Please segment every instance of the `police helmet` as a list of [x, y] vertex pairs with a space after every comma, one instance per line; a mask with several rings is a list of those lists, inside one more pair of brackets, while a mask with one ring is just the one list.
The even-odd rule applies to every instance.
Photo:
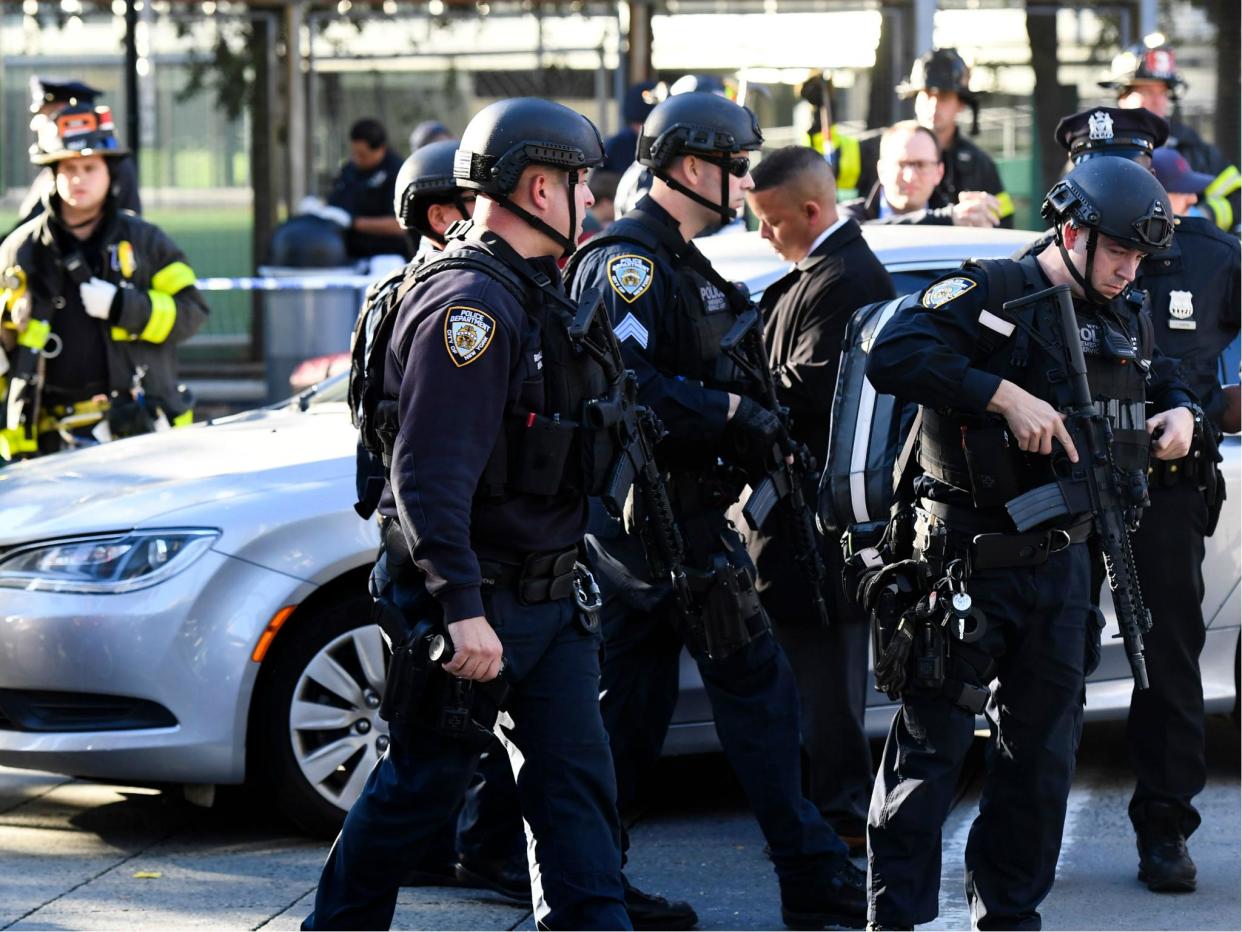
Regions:
[[112, 158], [128, 155], [128, 150], [122, 147], [116, 137], [110, 107], [81, 103], [69, 105], [54, 115], [36, 120], [36, 144], [30, 148], [31, 161], [38, 165], [50, 165], [65, 159], [96, 155]]
[[693, 92], [669, 97], [655, 107], [644, 123], [639, 137], [637, 160], [640, 164], [658, 170], [666, 170], [678, 156], [690, 154], [709, 156], [728, 155], [759, 149], [764, 141], [757, 118], [751, 110], [715, 94], [703, 92]]
[[454, 140], [445, 140], [428, 144], [418, 149], [406, 159], [398, 173], [395, 184], [394, 214], [403, 229], [424, 232], [419, 225], [425, 218], [427, 206], [432, 203], [451, 202], [459, 193], [459, 185], [453, 174], [454, 158], [459, 144]]
[[530, 165], [541, 164], [567, 171], [575, 171], [599, 164], [603, 159], [603, 144], [598, 129], [586, 117], [563, 105], [539, 98], [515, 98], [494, 103], [481, 110], [468, 124], [459, 143], [453, 172], [459, 185], [490, 195], [506, 196], [514, 190], [523, 171]]
[[1174, 228], [1174, 214], [1166, 192], [1151, 172], [1131, 160], [1114, 156], [1103, 156], [1078, 164], [1048, 192], [1041, 207], [1041, 216], [1049, 223], [1058, 226], [1068, 220], [1080, 227], [1089, 228], [1134, 248], [1147, 252], [1165, 250], [1171, 244]]
[[[578, 171], [600, 164], [604, 158], [603, 143], [598, 129], [588, 118], [563, 105], [540, 98], [515, 98], [490, 104], [473, 117], [464, 131], [454, 159], [453, 173], [459, 187], [475, 190], [486, 195], [562, 246], [564, 257], [572, 254], [576, 247], [577, 215], [574, 186], [583, 182]], [[568, 172], [569, 233], [557, 230], [513, 202], [509, 196], [516, 187], [523, 171], [531, 165], [545, 165]]]
[[1128, 47], [1113, 59], [1108, 78], [1098, 82], [1100, 87], [1121, 93], [1138, 82], [1160, 82], [1168, 86], [1170, 99], [1177, 100], [1186, 87], [1186, 82], [1176, 68], [1175, 52], [1163, 42], [1163, 37], [1153, 33], [1142, 42]]
[[[643, 124], [637, 148], [637, 162], [650, 169], [672, 189], [719, 214], [725, 225], [735, 219], [728, 203], [729, 173], [744, 176], [750, 166], [730, 157], [761, 148], [763, 141], [757, 118], [749, 108], [712, 93], [692, 92], [670, 97], [658, 104]], [[721, 167], [721, 194], [719, 202], [710, 201], [670, 176], [668, 170], [676, 159], [686, 155], [694, 155]]]

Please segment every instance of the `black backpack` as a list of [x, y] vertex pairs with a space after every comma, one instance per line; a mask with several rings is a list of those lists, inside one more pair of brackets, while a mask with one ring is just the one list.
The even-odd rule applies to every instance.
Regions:
[[[878, 538], [889, 518], [894, 488], [894, 469], [920, 406], [877, 392], [865, 377], [870, 348], [893, 316], [917, 305], [921, 292], [867, 305], [855, 311], [846, 330], [833, 405], [826, 465], [819, 485], [818, 512], [821, 529], [832, 541], [847, 532], [858, 537], [860, 546]], [[1021, 291], [1024, 273], [1015, 261], [1003, 260], [973, 260], [964, 264], [982, 270], [988, 278], [990, 312], [1001, 316], [1002, 295]], [[975, 354], [978, 359], [992, 354], [1007, 340], [985, 330]]]

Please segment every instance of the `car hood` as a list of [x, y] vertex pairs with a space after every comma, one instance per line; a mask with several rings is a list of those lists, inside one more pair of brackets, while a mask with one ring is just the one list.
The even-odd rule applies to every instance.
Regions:
[[353, 475], [355, 435], [344, 404], [322, 404], [303, 412], [293, 409], [253, 411], [217, 422], [113, 442], [81, 450], [14, 464], [0, 470], [0, 547], [26, 541], [143, 526], [182, 509], [297, 484]]

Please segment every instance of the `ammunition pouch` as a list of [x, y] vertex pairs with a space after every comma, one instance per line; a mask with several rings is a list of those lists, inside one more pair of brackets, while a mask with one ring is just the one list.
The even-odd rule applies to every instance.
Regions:
[[481, 560], [480, 565], [484, 586], [515, 589], [520, 604], [529, 605], [569, 598], [575, 594], [575, 583], [578, 578], [577, 563], [581, 552], [575, 547], [563, 551], [530, 553], [519, 562], [512, 562]]
[[742, 649], [769, 629], [769, 621], [762, 607], [750, 573], [746, 568], [733, 565], [725, 553], [718, 552], [711, 558], [711, 568], [707, 571], [686, 569], [686, 578], [696, 611], [694, 617], [687, 619], [686, 639], [693, 653], [706, 655], [713, 660], [723, 660]]

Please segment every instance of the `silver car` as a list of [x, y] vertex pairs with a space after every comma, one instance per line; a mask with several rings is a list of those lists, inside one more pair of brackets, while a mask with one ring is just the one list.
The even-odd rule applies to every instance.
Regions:
[[[385, 647], [371, 619], [365, 582], [378, 546], [378, 528], [354, 513], [354, 442], [342, 379], [337, 377], [283, 407], [254, 411], [176, 432], [139, 437], [0, 469], [0, 764], [141, 784], [186, 785], [191, 799], [206, 800], [215, 786], [244, 783], [273, 795], [284, 812], [309, 833], [332, 834], [387, 744], [387, 729], [376, 713], [384, 683]], [[1209, 711], [1234, 707], [1239, 639], [1239, 526], [1237, 509], [1230, 508], [1208, 546], [1204, 614], [1209, 626], [1202, 667]], [[1008, 256], [1032, 234], [962, 229], [870, 227], [866, 239], [893, 274], [899, 292], [914, 290], [966, 258]], [[785, 266], [754, 233], [710, 239], [703, 247], [723, 273], [759, 292], [785, 271]], [[718, 748], [698, 671], [683, 654], [681, 698], [666, 747], [670, 754]], [[1104, 659], [1088, 688], [1088, 716], [1123, 717], [1131, 695], [1128, 667], [1117, 641], [1106, 640]], [[868, 711], [868, 729], [878, 737], [888, 726], [893, 706], [877, 692]], [[1227, 481], [1239, 489], [1239, 448], [1235, 438], [1225, 446]]]

